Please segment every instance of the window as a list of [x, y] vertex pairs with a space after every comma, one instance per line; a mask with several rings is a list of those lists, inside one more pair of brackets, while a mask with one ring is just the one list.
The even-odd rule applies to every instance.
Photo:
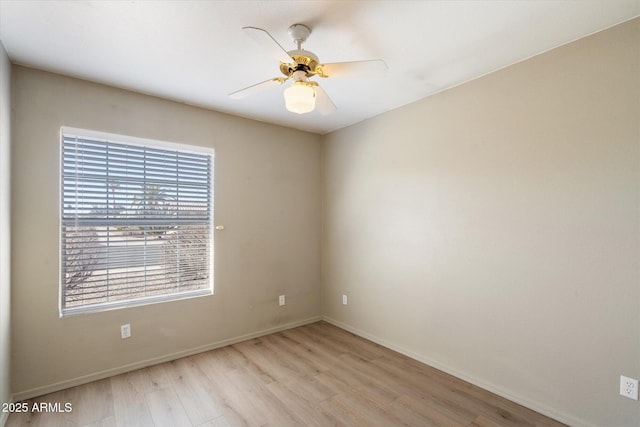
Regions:
[[213, 204], [213, 150], [105, 134], [63, 127], [61, 140], [62, 164], [61, 195], [61, 263], [60, 310], [62, 315], [120, 307], [213, 293], [213, 242], [212, 238]]

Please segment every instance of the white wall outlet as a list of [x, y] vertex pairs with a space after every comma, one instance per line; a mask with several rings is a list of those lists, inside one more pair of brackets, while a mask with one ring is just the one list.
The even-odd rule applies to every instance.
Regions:
[[342, 303], [343, 305], [347, 305], [348, 303], [348, 299], [347, 295], [343, 294], [342, 297]]
[[125, 324], [121, 325], [121, 338], [123, 339], [130, 338], [131, 336], [131, 328], [130, 324]]
[[279, 306], [284, 306], [286, 304], [285, 295], [280, 295], [279, 298]]
[[620, 395], [634, 400], [638, 400], [638, 380], [620, 375]]

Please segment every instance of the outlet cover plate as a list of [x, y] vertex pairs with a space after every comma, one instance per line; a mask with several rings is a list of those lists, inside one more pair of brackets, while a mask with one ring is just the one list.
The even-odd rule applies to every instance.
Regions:
[[634, 400], [638, 400], [638, 380], [621, 375], [620, 378], [620, 395]]
[[348, 303], [348, 299], [347, 295], [343, 294], [342, 297], [342, 303], [343, 305], [347, 305]]
[[125, 324], [121, 325], [121, 338], [123, 339], [130, 338], [131, 336], [131, 328], [130, 324]]
[[286, 304], [285, 295], [280, 295], [279, 298], [279, 306], [284, 306]]

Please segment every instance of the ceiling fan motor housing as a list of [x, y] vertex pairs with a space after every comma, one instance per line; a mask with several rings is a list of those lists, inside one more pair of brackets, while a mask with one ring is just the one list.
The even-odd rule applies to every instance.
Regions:
[[311, 52], [301, 49], [289, 51], [288, 54], [294, 59], [295, 63], [281, 63], [280, 67], [280, 71], [287, 77], [291, 76], [294, 71], [304, 71], [309, 76], [315, 74], [315, 67], [319, 64], [319, 60], [317, 56]]
[[294, 63], [281, 63], [280, 68], [281, 72], [286, 76], [291, 77], [295, 71], [304, 71], [307, 77], [309, 77], [315, 74], [315, 67], [319, 64], [319, 60], [317, 56], [311, 52], [301, 49], [301, 45], [306, 41], [311, 32], [310, 28], [303, 24], [292, 24], [288, 30], [288, 34], [297, 46], [298, 49], [287, 52], [294, 60]]

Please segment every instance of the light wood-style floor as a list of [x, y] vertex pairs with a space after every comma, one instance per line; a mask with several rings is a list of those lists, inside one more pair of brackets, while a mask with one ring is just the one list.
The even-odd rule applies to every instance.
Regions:
[[190, 426], [404, 426], [547, 427], [564, 425], [409, 358], [326, 323], [319, 322], [308, 325], [65, 390], [28, 401], [30, 406], [35, 402], [71, 403], [74, 409], [69, 413], [49, 413], [11, 414], [6, 426], [169, 426], [173, 427]]

